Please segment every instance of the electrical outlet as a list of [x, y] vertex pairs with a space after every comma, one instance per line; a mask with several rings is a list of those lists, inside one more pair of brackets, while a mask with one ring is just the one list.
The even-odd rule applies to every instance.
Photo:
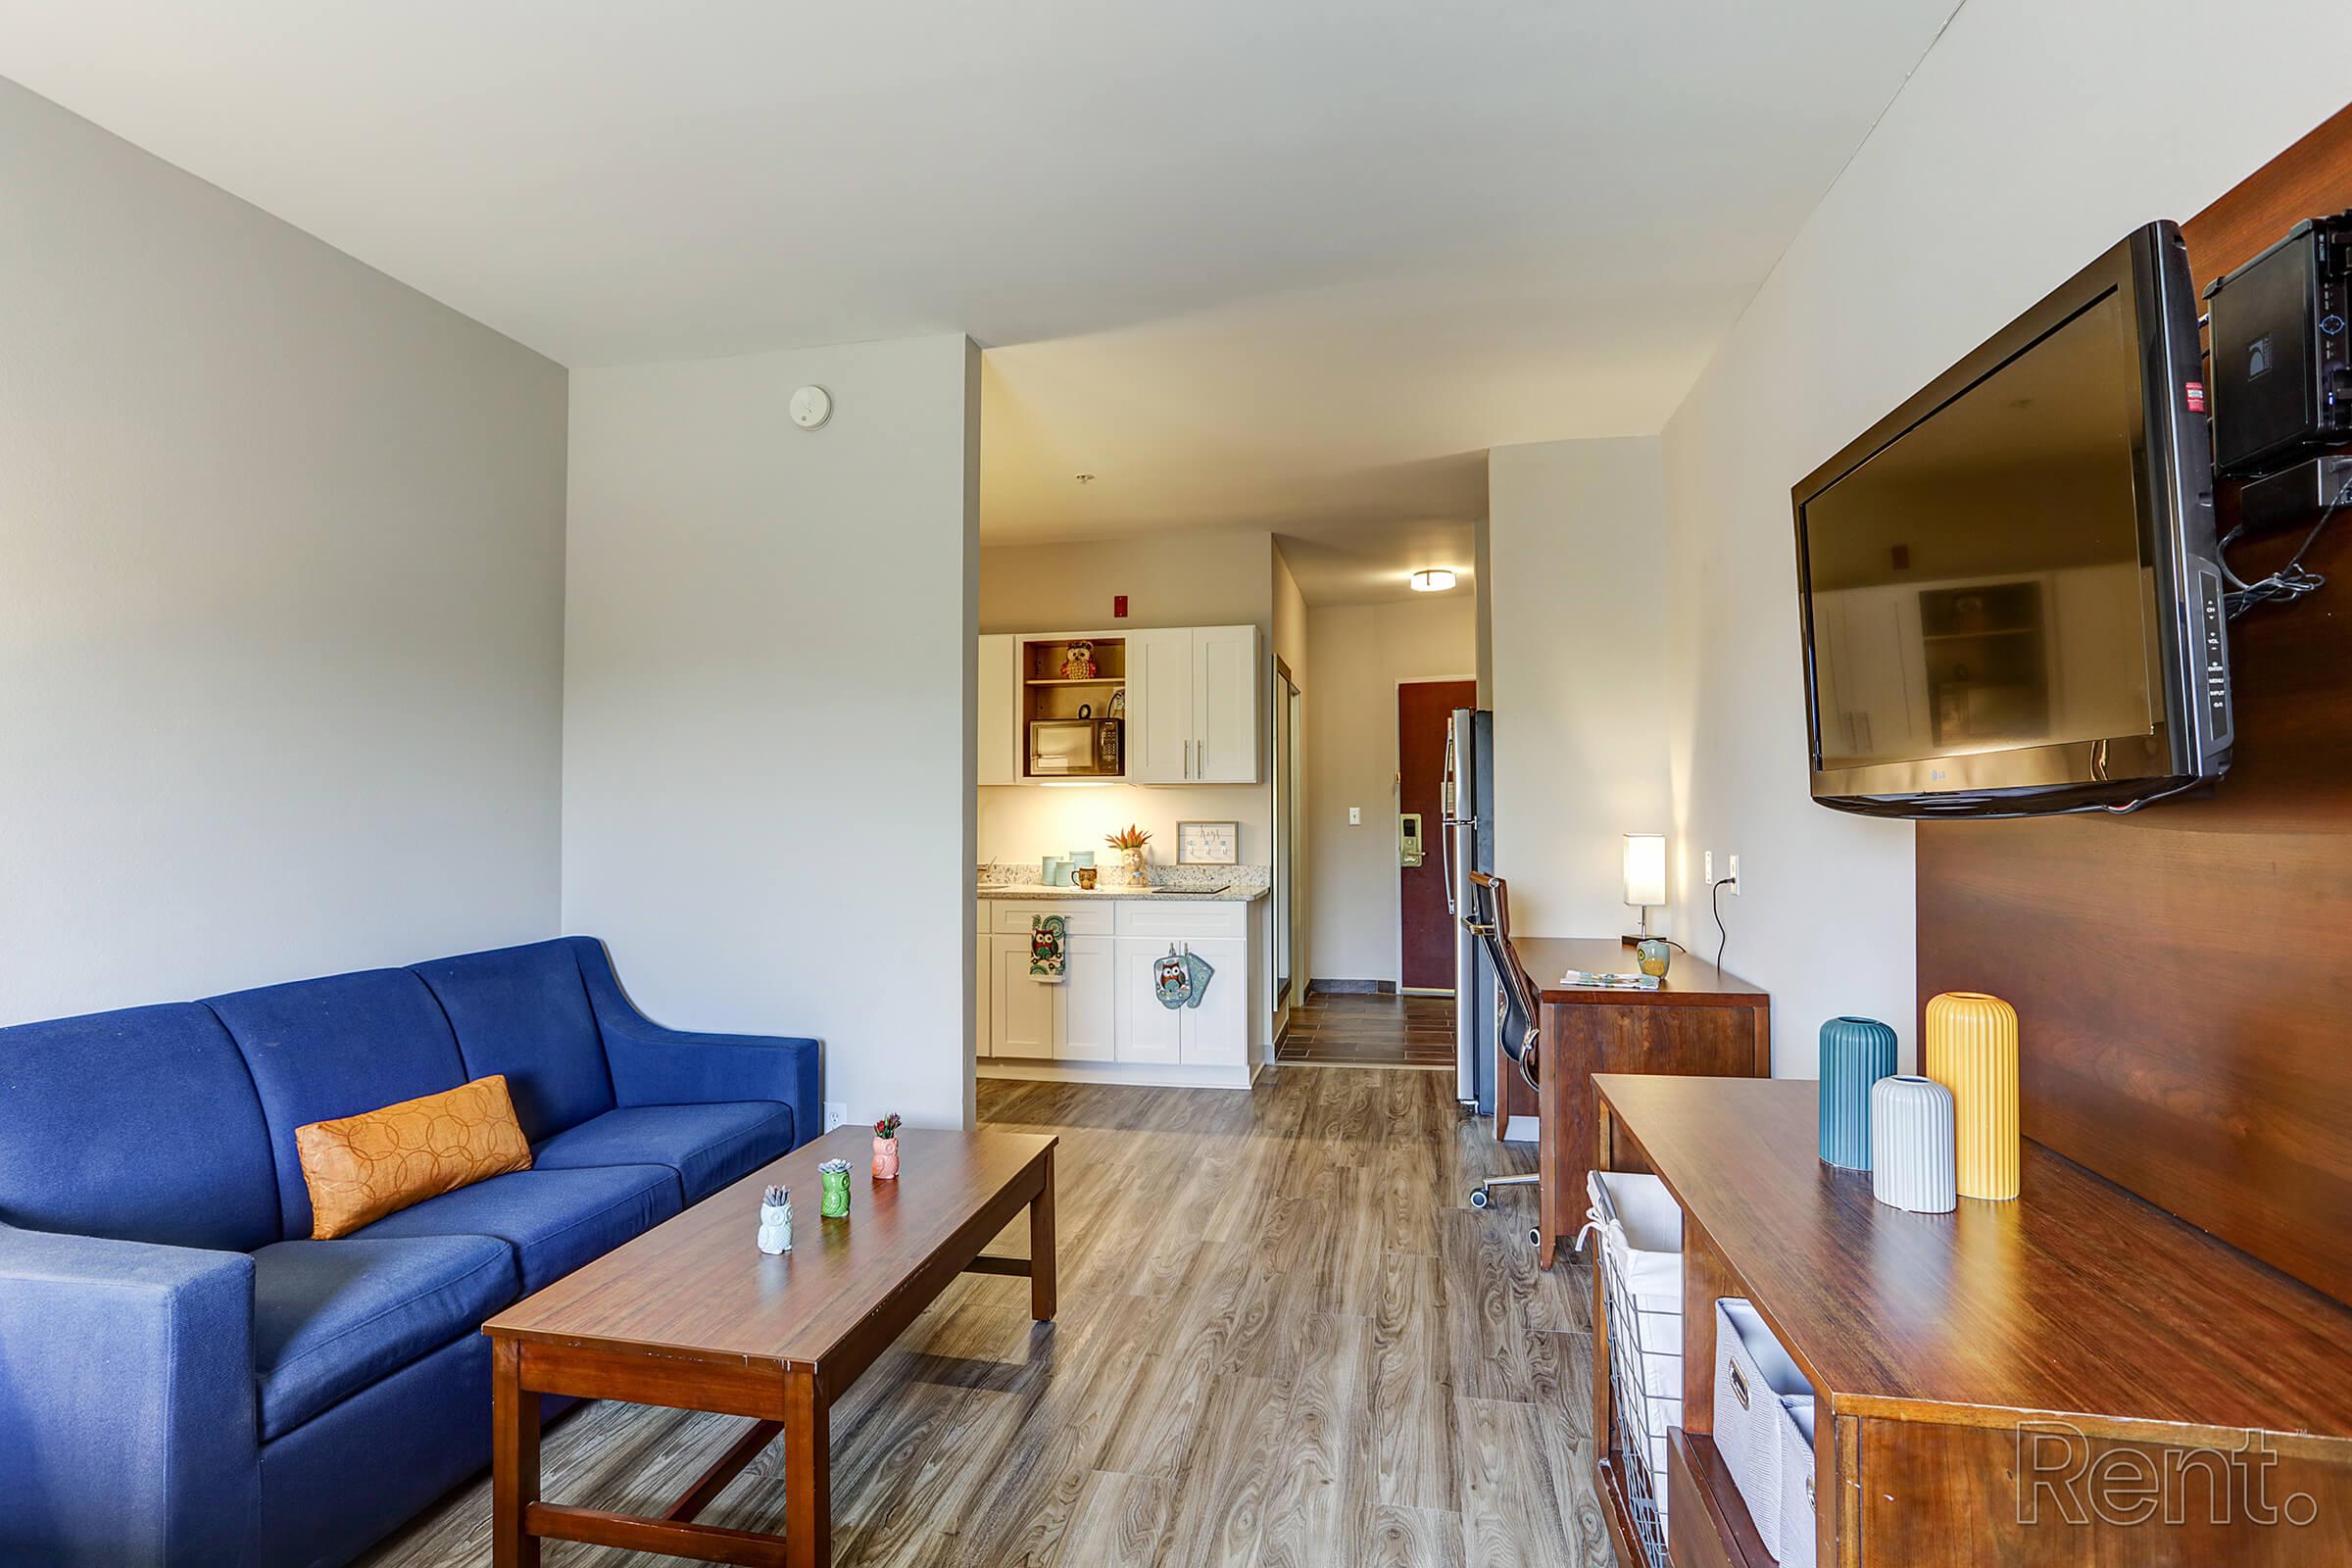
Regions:
[[1729, 856], [1729, 889], [1734, 896], [1739, 896], [1740, 892], [1740, 856], [1736, 853]]
[[1349, 807], [1348, 811], [1348, 824], [1352, 826], [1361, 825], [1362, 815], [1360, 807]]
[[847, 1123], [850, 1118], [847, 1102], [825, 1102], [823, 1105], [824, 1130], [828, 1132]]
[[1714, 885], [1714, 858], [1712, 850], [1708, 850], [1703, 853], [1703, 885], [1710, 888]]

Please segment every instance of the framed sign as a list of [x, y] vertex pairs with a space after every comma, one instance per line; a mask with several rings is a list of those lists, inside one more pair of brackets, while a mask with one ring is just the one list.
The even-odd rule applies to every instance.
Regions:
[[1179, 821], [1177, 825], [1177, 864], [1238, 865], [1239, 821]]

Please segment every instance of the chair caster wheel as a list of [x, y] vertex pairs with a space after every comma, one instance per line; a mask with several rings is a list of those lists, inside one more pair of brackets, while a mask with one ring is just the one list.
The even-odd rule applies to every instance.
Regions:
[[1481, 1188], [1473, 1190], [1469, 1197], [1469, 1203], [1474, 1208], [1483, 1209], [1489, 1206], [1491, 1200], [1489, 1193], [1485, 1189]]

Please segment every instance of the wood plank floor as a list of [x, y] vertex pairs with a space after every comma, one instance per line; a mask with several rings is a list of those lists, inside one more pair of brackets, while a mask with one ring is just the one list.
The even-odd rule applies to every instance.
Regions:
[[[1250, 1093], [981, 1081], [984, 1123], [1059, 1133], [1060, 1319], [1033, 1326], [1023, 1280], [964, 1276], [833, 1407], [835, 1563], [938, 1568], [1260, 1565], [1264, 1568], [1599, 1568], [1614, 1561], [1591, 1485], [1589, 1275], [1580, 1266], [1536, 1270], [1523, 1202], [1470, 1210], [1465, 1196], [1477, 1177], [1530, 1165], [1457, 1111], [1444, 1074], [1277, 1066]], [[658, 1512], [744, 1426], [741, 1420], [609, 1403], [586, 1406], [551, 1425], [544, 1494], [590, 1505]], [[486, 1481], [457, 1493], [364, 1561], [377, 1568], [488, 1563]], [[740, 1528], [782, 1528], [781, 1445], [734, 1481], [704, 1519]], [[552, 1568], [672, 1562], [603, 1548], [549, 1543]], [[1016, 1222], [994, 1250], [1024, 1251], [1026, 1222]]]
[[1289, 1026], [1278, 1051], [1278, 1060], [1374, 1066], [1424, 1067], [1451, 1070], [1455, 1066], [1454, 1001], [1448, 997], [1380, 995], [1311, 992], [1291, 1009]]

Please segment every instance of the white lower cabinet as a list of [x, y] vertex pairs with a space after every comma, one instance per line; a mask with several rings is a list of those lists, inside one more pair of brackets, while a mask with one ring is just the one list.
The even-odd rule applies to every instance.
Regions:
[[1058, 983], [1042, 982], [1030, 973], [1031, 944], [1027, 933], [999, 933], [983, 939], [988, 948], [989, 1027], [977, 1053], [982, 1056], [1042, 1060], [1107, 1061], [1115, 1059], [1115, 999], [1113, 941], [1107, 936], [1066, 937], [1064, 978]]
[[993, 1054], [992, 975], [991, 938], [987, 930], [985, 905], [983, 905], [980, 929], [976, 939], [974, 1001], [975, 1007], [974, 1030], [976, 1055], [983, 1057]]
[[1115, 1057], [1114, 957], [1112, 938], [1102, 936], [1077, 936], [1066, 939], [1065, 978], [1059, 989], [1063, 1018], [1054, 1054], [1057, 1060], [1109, 1061]]
[[[1183, 902], [1144, 898], [1059, 905], [1045, 901], [994, 901], [992, 914], [984, 913], [987, 1025], [977, 1054], [1011, 1061], [1131, 1065], [1148, 1070], [1153, 1067], [1200, 1067], [1247, 1073], [1250, 1061], [1250, 1003], [1247, 904], [1235, 902]], [[1170, 953], [1196, 955], [1214, 972], [1197, 1006], [1165, 1007], [1155, 997], [1156, 964]], [[1029, 974], [1031, 920], [1051, 913], [1067, 918], [1064, 978], [1057, 984], [1042, 984]]]
[[1122, 1062], [1171, 1064], [1180, 1061], [1180, 1009], [1168, 1009], [1159, 1003], [1154, 992], [1156, 965], [1170, 946], [1161, 940], [1119, 939], [1115, 962], [1118, 1020], [1116, 1059]]
[[1055, 1055], [1057, 1001], [1061, 987], [1036, 981], [1030, 974], [1030, 942], [1028, 936], [997, 934], [991, 939], [992, 1019], [994, 1057], [1051, 1059]]
[[1245, 938], [1190, 938], [1180, 943], [1187, 952], [1207, 961], [1215, 972], [1199, 1004], [1178, 1009], [1181, 1020], [1179, 1060], [1188, 1065], [1246, 1066], [1248, 1059], [1249, 1028], [1248, 944]]

